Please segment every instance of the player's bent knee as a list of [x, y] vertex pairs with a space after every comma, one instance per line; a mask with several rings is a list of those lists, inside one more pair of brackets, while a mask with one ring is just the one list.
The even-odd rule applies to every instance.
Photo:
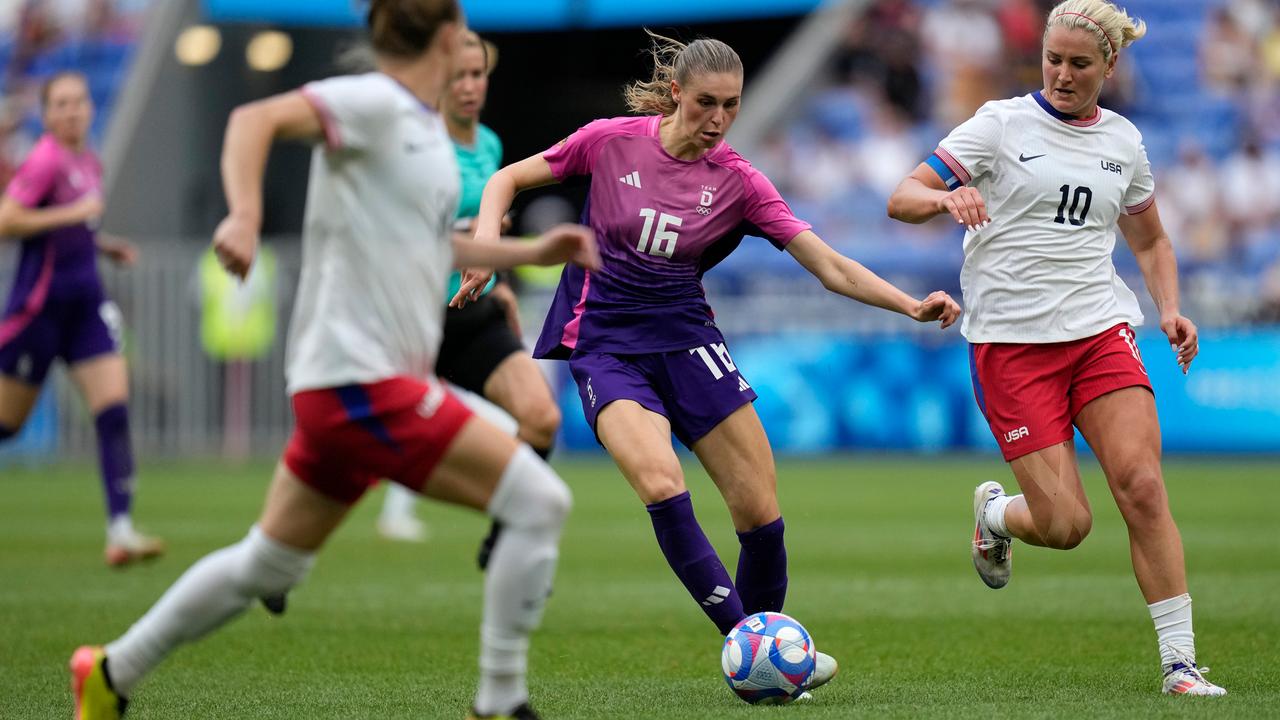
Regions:
[[1168, 504], [1165, 488], [1158, 474], [1148, 471], [1136, 473], [1118, 487], [1115, 494], [1117, 503], [1127, 523], [1155, 521], [1168, 514]]
[[548, 446], [553, 442], [562, 420], [561, 411], [552, 401], [538, 406], [528, 414], [528, 418], [523, 422], [527, 427], [530, 434], [536, 437], [535, 445], [542, 447]]
[[315, 561], [315, 554], [287, 546], [267, 536], [256, 524], [242, 542], [242, 559], [236, 579], [245, 593], [252, 596], [263, 596], [284, 593], [298, 584], [307, 576]]
[[510, 527], [562, 527], [571, 508], [572, 498], [569, 488], [557, 474], [526, 445], [521, 445], [512, 457], [507, 466], [489, 504], [488, 513]]

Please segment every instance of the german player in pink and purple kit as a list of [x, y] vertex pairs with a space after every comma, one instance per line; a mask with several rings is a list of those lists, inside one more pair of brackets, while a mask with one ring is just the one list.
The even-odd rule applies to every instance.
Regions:
[[29, 416], [54, 359], [62, 358], [95, 421], [108, 516], [105, 562], [114, 567], [163, 552], [160, 541], [140, 534], [132, 526], [130, 514], [134, 468], [128, 431], [126, 365], [120, 352], [121, 318], [118, 308], [106, 298], [96, 265], [99, 251], [120, 264], [132, 264], [136, 253], [129, 243], [97, 234], [93, 226], [102, 212], [101, 165], [86, 143], [94, 112], [83, 75], [70, 71], [49, 78], [42, 91], [45, 132], [0, 198], [0, 236], [21, 240], [19, 267], [0, 319], [0, 442], [15, 436]]
[[[717, 40], [699, 39], [687, 45], [654, 35], [654, 77], [627, 89], [628, 106], [642, 116], [595, 120], [547, 151], [502, 169], [487, 183], [478, 220], [477, 240], [497, 240], [502, 218], [518, 191], [583, 175], [591, 181], [586, 220], [599, 240], [603, 267], [592, 272], [566, 267], [534, 356], [568, 359], [589, 423], [649, 511], [659, 544], [676, 576], [723, 634], [748, 613], [782, 610], [787, 584], [784, 526], [776, 496], [776, 476], [769, 442], [751, 402], [757, 397], [731, 358], [704, 293], [700, 277], [735, 249], [746, 235], [759, 236], [789, 252], [831, 291], [924, 321], [940, 320], [946, 328], [961, 314], [958, 305], [942, 291], [917, 301], [827, 245], [790, 211], [770, 181], [722, 140], [739, 110], [743, 77], [741, 61], [733, 49]], [[728, 504], [741, 544], [735, 583], [698, 524], [671, 439], [671, 432], [696, 454]], [[469, 271], [454, 304], [465, 303], [488, 274]], [[835, 672], [835, 661], [823, 654], [811, 688], [828, 681]]]

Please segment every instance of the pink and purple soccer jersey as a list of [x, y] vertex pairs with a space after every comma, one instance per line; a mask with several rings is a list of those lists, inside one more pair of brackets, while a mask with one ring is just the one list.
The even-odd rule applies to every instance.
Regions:
[[[53, 359], [60, 356], [69, 364], [117, 350], [118, 311], [106, 300], [97, 269], [94, 231], [84, 223], [56, 229], [23, 239], [18, 267], [0, 322], [0, 373], [34, 385], [42, 382]], [[7, 187], [6, 194], [21, 205], [34, 209], [68, 204], [101, 190], [101, 165], [91, 150], [75, 152], [60, 145], [50, 134], [41, 138]]]
[[743, 405], [756, 399], [755, 393], [733, 364], [705, 297], [701, 276], [735, 249], [745, 235], [763, 236], [781, 250], [809, 225], [795, 218], [772, 184], [726, 144], [720, 143], [698, 160], [684, 161], [668, 155], [658, 137], [660, 116], [596, 120], [543, 154], [560, 182], [575, 176], [590, 176], [591, 186], [584, 221], [595, 231], [602, 259], [601, 269], [591, 272], [567, 265], [535, 351], [537, 357], [569, 358], [588, 422], [594, 429], [597, 414], [611, 402], [628, 399], [668, 418], [678, 439], [689, 447]]
[[661, 116], [604, 119], [592, 122], [543, 154], [558, 182], [589, 175], [591, 184], [584, 222], [596, 232], [602, 258], [601, 269], [591, 272], [567, 265], [534, 353], [536, 357], [568, 357], [572, 351], [635, 354], [682, 350], [722, 341], [700, 281], [704, 272], [725, 258], [748, 235], [762, 236], [781, 249], [809, 225], [795, 218], [772, 184], [724, 142], [694, 161], [675, 159], [664, 150], [657, 134]]

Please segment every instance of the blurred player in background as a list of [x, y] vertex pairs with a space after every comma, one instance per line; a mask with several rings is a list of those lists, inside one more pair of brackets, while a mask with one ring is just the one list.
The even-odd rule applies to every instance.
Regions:
[[[629, 108], [642, 116], [595, 120], [548, 150], [500, 170], [486, 186], [477, 227], [477, 241], [494, 242], [516, 192], [581, 175], [590, 178], [588, 221], [600, 239], [602, 266], [597, 272], [566, 267], [534, 356], [568, 359], [589, 424], [648, 510], [661, 549], [675, 574], [723, 635], [748, 613], [782, 610], [787, 587], [784, 527], [776, 495], [776, 474], [769, 442], [751, 402], [757, 397], [732, 360], [704, 295], [700, 277], [735, 249], [745, 234], [759, 235], [790, 253], [831, 291], [923, 321], [941, 320], [944, 328], [959, 316], [959, 306], [941, 291], [919, 302], [832, 249], [795, 217], [771, 183], [723, 141], [740, 108], [743, 68], [735, 50], [717, 40], [699, 39], [687, 45], [653, 35], [654, 77], [631, 86], [626, 93]], [[671, 433], [697, 455], [725, 499], [741, 544], [735, 583], [697, 522]], [[471, 291], [487, 283], [487, 273], [468, 271], [454, 303], [465, 304]], [[829, 680], [836, 671], [835, 661], [821, 652], [812, 688]]]
[[95, 230], [103, 209], [101, 164], [87, 143], [94, 110], [85, 76], [77, 72], [61, 72], [46, 80], [41, 95], [45, 132], [10, 183], [0, 204], [0, 236], [21, 239], [21, 254], [16, 277], [0, 322], [0, 443], [16, 435], [30, 415], [55, 357], [63, 360], [95, 423], [108, 518], [105, 561], [113, 567], [161, 554], [164, 543], [135, 531], [130, 517], [135, 473], [128, 424], [128, 375], [122, 351], [122, 316], [116, 305], [106, 298], [96, 264], [98, 252], [125, 267], [137, 260], [133, 245]]
[[[435, 369], [440, 377], [499, 406], [505, 413], [488, 412], [485, 417], [500, 427], [509, 427], [507, 413], [519, 424], [515, 431], [542, 459], [548, 458], [561, 417], [548, 385], [534, 360], [522, 344], [517, 299], [507, 282], [496, 282], [479, 299], [463, 308], [450, 308], [445, 313], [444, 337]], [[502, 144], [495, 132], [478, 121], [486, 100], [490, 74], [496, 66], [496, 48], [470, 30], [464, 33], [454, 76], [442, 101], [441, 114], [454, 145], [461, 175], [461, 194], [456, 223], [471, 233], [486, 180], [501, 166]], [[414, 541], [425, 538], [425, 526], [413, 513], [417, 496], [401, 486], [390, 484], [378, 523], [379, 531], [388, 538]], [[460, 288], [460, 274], [452, 274], [446, 303]], [[482, 549], [482, 568], [496, 536], [497, 524]], [[477, 412], [485, 405], [470, 403]]]
[[1043, 40], [1043, 89], [1023, 97], [989, 103], [942, 141], [934, 154], [903, 181], [888, 203], [892, 217], [917, 224], [944, 212], [968, 228], [961, 279], [968, 310], [961, 330], [970, 343], [975, 396], [1023, 493], [1009, 497], [997, 481], [982, 483], [974, 493], [975, 532], [972, 554], [977, 573], [993, 589], [1010, 581], [1012, 538], [1040, 546], [1071, 550], [1089, 534], [1093, 518], [1080, 478], [1073, 438], [1073, 422], [1095, 453], [1128, 528], [1134, 570], [1157, 631], [1166, 693], [1214, 696], [1226, 694], [1197, 668], [1181, 538], [1169, 510], [1160, 464], [1161, 438], [1152, 390], [1132, 329], [1144, 320], [1136, 298], [1117, 275], [1111, 260], [1117, 226], [1135, 255], [1160, 316], [1160, 325], [1184, 374], [1199, 351], [1196, 326], [1180, 312], [1176, 259], [1156, 206], [1153, 178], [1139, 131], [1123, 117], [1096, 104], [1105, 80], [1113, 74], [1120, 50], [1145, 35], [1145, 26], [1106, 0], [1068, 0], [1051, 10]]
[[367, 19], [378, 72], [336, 77], [236, 109], [228, 123], [221, 168], [230, 214], [217, 228], [213, 245], [226, 269], [243, 278], [255, 257], [262, 214], [262, 174], [273, 140], [289, 138], [314, 142], [303, 239], [303, 267], [288, 348], [287, 379], [297, 423], [277, 469], [261, 515], [244, 540], [200, 559], [121, 637], [104, 647], [81, 646], [71, 660], [72, 686], [78, 719], [118, 718], [139, 681], [179, 645], [196, 640], [235, 617], [257, 598], [279, 597], [307, 576], [317, 551], [373, 481], [383, 476], [435, 499], [484, 511], [505, 525], [486, 574], [478, 685], [473, 716], [532, 719], [525, 676], [530, 632], [539, 624], [554, 573], [561, 531], [571, 503], [568, 488], [534, 452], [474, 415], [433, 374], [442, 328], [443, 296], [452, 259], [473, 264], [556, 263], [574, 259], [593, 266], [598, 262], [590, 230], [576, 226], [556, 227], [536, 243], [450, 244], [459, 191], [457, 163], [444, 124], [434, 108], [449, 79], [463, 19], [456, 0], [372, 0]]

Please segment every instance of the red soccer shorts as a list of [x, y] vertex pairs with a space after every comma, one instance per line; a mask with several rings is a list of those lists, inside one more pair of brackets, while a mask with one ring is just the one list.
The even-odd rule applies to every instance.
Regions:
[[1073, 420], [1085, 405], [1104, 394], [1128, 387], [1139, 386], [1152, 390], [1131, 326], [1122, 323], [1092, 337], [1066, 342], [1035, 344], [983, 343], [970, 345], [970, 360], [975, 397], [1007, 462], [1074, 437]]
[[296, 478], [338, 502], [352, 504], [380, 478], [386, 478], [420, 492], [460, 430], [473, 413], [438, 380], [421, 381], [403, 376], [371, 384], [343, 386], [298, 392], [292, 396], [296, 425], [284, 454], [284, 462]]

